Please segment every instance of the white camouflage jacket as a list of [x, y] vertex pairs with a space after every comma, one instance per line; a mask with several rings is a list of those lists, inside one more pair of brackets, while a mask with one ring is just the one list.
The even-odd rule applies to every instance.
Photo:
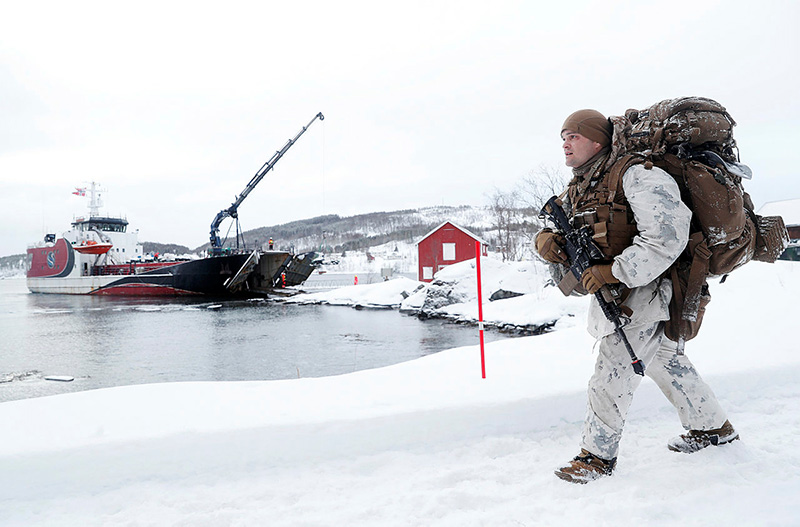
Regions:
[[[629, 325], [641, 325], [669, 319], [668, 306], [672, 293], [670, 279], [658, 280], [683, 251], [688, 241], [690, 222], [692, 213], [681, 200], [678, 185], [670, 175], [656, 167], [648, 170], [640, 163], [629, 168], [623, 175], [623, 189], [634, 216], [639, 234], [635, 236], [631, 245], [615, 258], [612, 267], [613, 275], [632, 290], [625, 303], [633, 312]], [[588, 320], [588, 332], [597, 339], [613, 333], [614, 327], [602, 312], [596, 299], [592, 297]]]

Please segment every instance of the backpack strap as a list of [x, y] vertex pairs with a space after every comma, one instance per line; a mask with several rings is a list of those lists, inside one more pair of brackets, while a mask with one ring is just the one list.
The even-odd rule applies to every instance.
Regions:
[[609, 203], [614, 203], [615, 198], [617, 193], [620, 189], [622, 184], [622, 176], [632, 165], [645, 163], [645, 159], [639, 156], [631, 155], [625, 155], [617, 160], [612, 166], [609, 171], [608, 179], [609, 195]]
[[702, 233], [698, 232], [693, 234], [690, 239], [690, 247], [694, 244], [694, 248], [690, 250], [693, 256], [688, 278], [687, 285], [686, 294], [682, 311], [682, 319], [685, 320], [695, 322], [697, 318], [703, 286], [706, 282], [706, 277], [709, 271], [709, 261], [712, 254]]
[[691, 235], [687, 247], [687, 251], [691, 264], [686, 268], [675, 262], [668, 272], [672, 282], [672, 298], [670, 304], [670, 317], [668, 337], [678, 342], [677, 353], [683, 354], [685, 342], [694, 337], [699, 327], [698, 319], [709, 269], [709, 262], [712, 253], [702, 232], [696, 232]]

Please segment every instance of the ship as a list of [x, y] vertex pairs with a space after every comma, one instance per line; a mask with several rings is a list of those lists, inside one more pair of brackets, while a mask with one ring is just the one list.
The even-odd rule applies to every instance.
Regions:
[[219, 255], [192, 259], [160, 261], [143, 252], [143, 247], [138, 241], [138, 231], [128, 231], [127, 218], [99, 214], [98, 188], [95, 182], [85, 191], [90, 195], [89, 214], [74, 219], [69, 230], [58, 236], [47, 233], [43, 241], [27, 248], [27, 284], [30, 291], [36, 293], [80, 294], [127, 296], [178, 296], [187, 295], [232, 296], [246, 295], [265, 296], [302, 284], [315, 268], [316, 253], [293, 254], [277, 250], [255, 250], [247, 252], [228, 248]]
[[[53, 233], [46, 234], [44, 240], [27, 248], [27, 287], [33, 293], [130, 296], [170, 296], [201, 295], [218, 297], [237, 296], [268, 296], [272, 294], [286, 294], [288, 288], [301, 285], [320, 263], [315, 252], [296, 254], [274, 249], [271, 242], [267, 251], [261, 248], [248, 250], [238, 224], [238, 207], [266, 174], [317, 118], [324, 119], [320, 112], [292, 139], [261, 167], [232, 205], [219, 212], [211, 223], [210, 248], [204, 257], [165, 261], [143, 253], [143, 247], [138, 241], [138, 231], [129, 231], [127, 218], [100, 214], [100, 193], [96, 183], [76, 190], [79, 195], [89, 194], [89, 215], [75, 218], [69, 230], [58, 237]], [[220, 223], [227, 218], [233, 218], [236, 223], [236, 245], [225, 247], [219, 236]]]

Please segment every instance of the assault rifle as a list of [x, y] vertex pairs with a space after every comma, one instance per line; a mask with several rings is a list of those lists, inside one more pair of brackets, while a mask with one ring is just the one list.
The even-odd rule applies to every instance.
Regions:
[[[602, 252], [593, 240], [590, 228], [586, 226], [576, 229], [571, 225], [557, 197], [553, 195], [541, 210], [540, 217], [545, 217], [553, 223], [563, 236], [565, 241], [563, 248], [567, 253], [570, 264], [569, 273], [559, 286], [563, 293], [568, 295], [581, 278], [585, 270], [604, 259]], [[637, 374], [644, 376], [644, 365], [637, 357], [622, 328], [622, 312], [606, 284], [595, 295], [600, 307], [607, 319], [613, 323], [615, 335], [621, 340], [630, 355], [632, 367]]]

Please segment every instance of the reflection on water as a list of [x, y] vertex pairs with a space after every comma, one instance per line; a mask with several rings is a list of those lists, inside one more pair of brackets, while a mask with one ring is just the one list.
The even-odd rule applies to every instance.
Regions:
[[[246, 300], [166, 299], [29, 294], [24, 279], [0, 279], [0, 330], [3, 336], [0, 357], [0, 401], [114, 386], [157, 382], [267, 380], [332, 375], [395, 364], [454, 347], [478, 344], [477, 330], [438, 321], [422, 321], [391, 310], [357, 310], [346, 307], [283, 304], [261, 299]], [[64, 375], [76, 378], [71, 382], [45, 381], [44, 376]], [[487, 341], [505, 337], [499, 334], [487, 332]]]

